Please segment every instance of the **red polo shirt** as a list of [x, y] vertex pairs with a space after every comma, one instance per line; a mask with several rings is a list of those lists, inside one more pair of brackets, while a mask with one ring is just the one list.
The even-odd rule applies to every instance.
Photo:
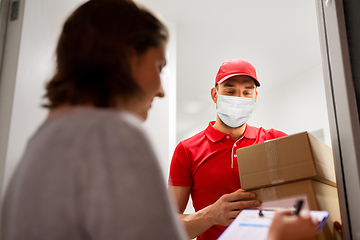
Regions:
[[[191, 191], [191, 195], [195, 211], [199, 211], [207, 206], [212, 204], [225, 194], [231, 193], [241, 188], [237, 161], [236, 150], [240, 148], [280, 137], [287, 136], [283, 132], [272, 129], [266, 129], [254, 127], [247, 125], [244, 134], [236, 141], [229, 135], [216, 130], [213, 126], [215, 122], [213, 120], [205, 130], [188, 139], [181, 141], [177, 146], [174, 152], [170, 168], [169, 185], [180, 186], [192, 186]], [[199, 236], [197, 240], [208, 240], [217, 239], [227, 227], [215, 225]]]

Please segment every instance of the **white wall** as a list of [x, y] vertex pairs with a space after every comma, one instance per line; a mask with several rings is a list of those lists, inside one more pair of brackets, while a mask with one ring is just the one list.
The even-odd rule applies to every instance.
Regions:
[[[259, 93], [257, 102], [249, 123], [256, 126], [268, 128], [273, 128], [281, 130], [288, 134], [292, 134], [304, 131], [308, 131], [330, 146], [331, 146], [326, 101], [322, 68], [319, 61], [319, 64], [298, 74], [294, 79], [277, 86], [270, 86], [264, 94], [262, 92], [262, 87], [258, 88]], [[323, 130], [323, 136], [317, 135], [319, 130]]]
[[[305, 131], [313, 133], [330, 146], [329, 128], [324, 86], [323, 82], [320, 47], [315, 4], [313, 0], [299, 1], [271, 1], [259, 0], [257, 1], [227, 1], [214, 7], [209, 7], [203, 11], [189, 10], [189, 15], [198, 17], [191, 18], [192, 22], [181, 19], [177, 25], [178, 61], [178, 72], [177, 131], [177, 142], [189, 137], [206, 128], [210, 120], [215, 120], [216, 114], [216, 106], [210, 98], [210, 90], [213, 86], [216, 72], [223, 61], [235, 58], [243, 58], [253, 63], [257, 71], [258, 78], [261, 84], [258, 101], [249, 123], [261, 127], [278, 129], [290, 134]], [[249, 17], [248, 13], [255, 15], [258, 17]], [[195, 2], [194, 7], [198, 7], [199, 2]], [[209, 1], [214, 5], [220, 2]], [[229, 16], [221, 15], [225, 11]], [[324, 134], [319, 134], [323, 130]]]
[[[0, 105], [2, 110], [4, 106], [8, 108], [1, 116], [1, 133], [5, 132], [7, 137], [3, 137], [1, 144], [2, 151], [0, 162], [5, 162], [5, 166], [3, 186], [7, 186], [10, 178], [23, 152], [29, 138], [46, 117], [47, 111], [41, 106], [45, 82], [52, 76], [55, 60], [54, 56], [57, 40], [64, 21], [71, 12], [86, 0], [26, 0], [22, 27], [16, 26], [21, 35], [8, 35], [6, 48], [9, 53], [5, 56], [4, 63], [6, 67], [2, 73], [7, 79], [2, 79]], [[167, 175], [169, 160], [169, 144], [171, 139], [175, 139], [174, 132], [169, 136], [169, 128], [175, 129], [175, 98], [171, 93], [175, 88], [175, 67], [176, 51], [174, 38], [169, 44], [170, 48], [168, 52], [169, 58], [168, 65], [164, 71], [164, 77], [163, 82], [166, 95], [164, 99], [155, 101], [149, 116], [149, 122], [144, 126], [149, 130], [151, 135], [159, 138], [154, 138], [153, 142], [161, 161], [161, 165], [165, 175]], [[171, 25], [170, 31], [175, 35], [176, 31], [175, 25]], [[15, 31], [10, 23], [8, 33]], [[20, 43], [9, 49], [11, 43]], [[9, 124], [4, 124], [3, 119], [8, 119]], [[19, 55], [15, 54], [19, 50]]]
[[[12, 99], [1, 99], [1, 104], [5, 104], [8, 101], [13, 101], [10, 114], [8, 116], [11, 120], [9, 128], [9, 132], [5, 160], [5, 168], [3, 182], [4, 190], [23, 152], [29, 138], [39, 125], [45, 118], [47, 113], [45, 109], [40, 106], [42, 102], [42, 97], [44, 93], [44, 84], [51, 76], [54, 65], [54, 53], [57, 40], [63, 22], [70, 12], [83, 1], [59, 1], [32, 0], [28, 1], [21, 1], [21, 5], [25, 7], [23, 16], [23, 21], [20, 38], [16, 36], [7, 39], [5, 47], [7, 51], [10, 42], [20, 40], [20, 44], [18, 48], [17, 62], [12, 62], [11, 67], [16, 67], [16, 72], [11, 74], [6, 80], [12, 82], [15, 86], [14, 90], [2, 85], [2, 91], [14, 94]], [[5, 54], [4, 65], [9, 60]], [[7, 31], [12, 31], [10, 23]], [[9, 69], [5, 68], [2, 70], [6, 73]], [[11, 51], [17, 52], [15, 48]]]
[[167, 47], [167, 63], [161, 74], [162, 83], [165, 94], [165, 97], [161, 99], [157, 98], [154, 101], [152, 109], [150, 109], [148, 118], [144, 125], [149, 134], [149, 136], [153, 143], [155, 149], [158, 155], [164, 176], [165, 181], [167, 182], [171, 157], [176, 145], [176, 71], [176, 24], [172, 23], [167, 23], [170, 34], [170, 38]]
[[[20, 39], [22, 28], [22, 17], [24, 8], [24, 4], [20, 4], [20, 19], [8, 22], [8, 18], [2, 15], [1, 21], [6, 18], [7, 30], [6, 38], [4, 39], [7, 44], [3, 51], [3, 60], [1, 68], [0, 91], [0, 194], [1, 194], [5, 164], [5, 162], [7, 155], [8, 140], [10, 132], [11, 120], [11, 116], [14, 96], [15, 86], [15, 81], [17, 74], [18, 59], [19, 53]], [[5, 12], [4, 9], [0, 9], [2, 14]], [[2, 29], [1, 32], [5, 33], [4, 29]], [[3, 24], [0, 26], [4, 27]]]

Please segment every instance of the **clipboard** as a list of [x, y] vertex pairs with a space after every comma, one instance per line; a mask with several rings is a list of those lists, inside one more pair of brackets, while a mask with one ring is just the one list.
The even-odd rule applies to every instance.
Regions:
[[[275, 213], [275, 211], [262, 210], [263, 215], [261, 218], [259, 215], [259, 209], [246, 209], [241, 212], [222, 234], [217, 240], [266, 240], [271, 223]], [[310, 211], [310, 216], [318, 220], [319, 221], [318, 228], [318, 232], [320, 232], [329, 216], [329, 212], [325, 211]]]

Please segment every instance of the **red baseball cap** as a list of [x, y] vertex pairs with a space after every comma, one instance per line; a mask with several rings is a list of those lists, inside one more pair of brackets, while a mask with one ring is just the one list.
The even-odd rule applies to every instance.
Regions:
[[240, 59], [233, 59], [235, 60], [230, 60], [223, 63], [220, 67], [217, 73], [215, 81], [215, 86], [222, 83], [226, 80], [232, 77], [237, 76], [243, 75], [251, 77], [254, 81], [256, 86], [260, 87], [260, 83], [257, 79], [256, 72], [254, 66], [247, 61]]

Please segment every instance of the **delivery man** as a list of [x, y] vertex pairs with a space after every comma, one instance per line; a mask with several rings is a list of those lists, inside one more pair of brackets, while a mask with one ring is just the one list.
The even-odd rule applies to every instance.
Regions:
[[179, 143], [174, 152], [170, 168], [169, 189], [174, 195], [181, 213], [183, 213], [187, 205], [189, 197], [191, 194], [195, 213], [187, 215], [180, 214], [190, 238], [197, 237], [198, 240], [206, 240], [217, 239], [220, 235], [239, 213], [242, 209], [260, 207], [260, 202], [255, 200], [255, 195], [250, 192], [246, 192], [241, 189], [236, 153], [237, 149], [269, 140], [285, 136], [283, 132], [272, 129], [257, 128], [247, 124], [257, 99], [257, 87], [261, 86], [257, 78], [254, 66], [247, 61], [240, 59], [234, 59], [223, 63], [218, 70], [215, 80], [215, 85], [211, 90], [211, 97], [217, 108], [216, 121], [210, 122], [207, 128], [199, 133]]

